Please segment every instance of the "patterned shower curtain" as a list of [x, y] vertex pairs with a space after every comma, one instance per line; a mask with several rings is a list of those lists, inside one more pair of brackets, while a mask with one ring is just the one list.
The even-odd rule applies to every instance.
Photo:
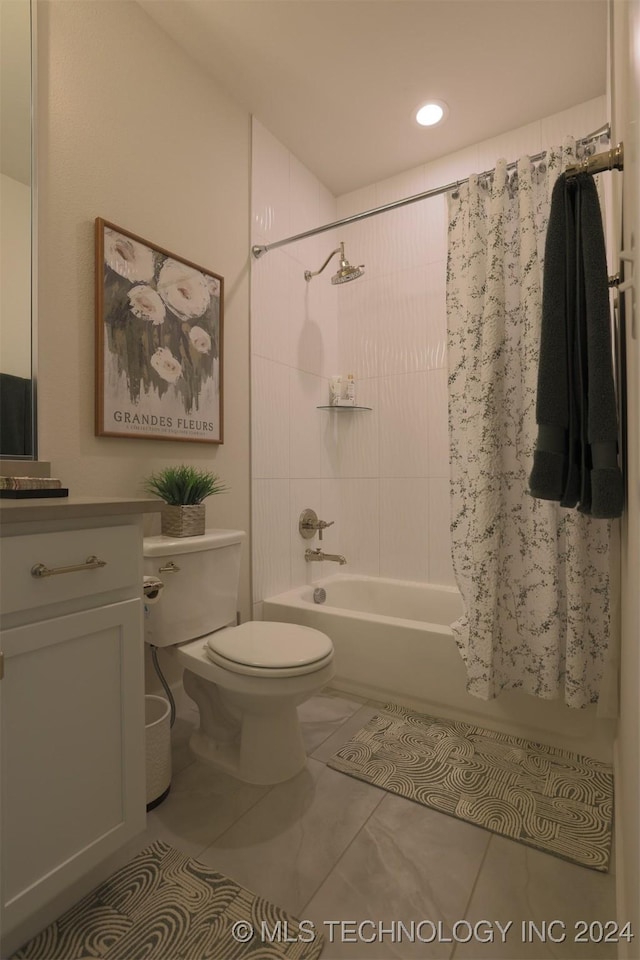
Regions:
[[569, 706], [580, 707], [596, 702], [608, 652], [610, 629], [610, 524], [529, 496], [528, 483], [537, 431], [535, 419], [544, 247], [552, 187], [563, 167], [575, 159], [575, 142], [570, 140], [548, 152], [545, 161], [535, 167], [524, 157], [510, 176], [505, 161], [498, 162], [491, 183], [474, 176], [449, 196], [449, 242], [447, 276], [450, 459], [452, 508], [452, 550], [455, 575], [464, 601], [464, 615], [452, 627], [466, 666], [469, 692], [486, 700], [506, 689], [517, 689], [545, 699], [562, 698]]

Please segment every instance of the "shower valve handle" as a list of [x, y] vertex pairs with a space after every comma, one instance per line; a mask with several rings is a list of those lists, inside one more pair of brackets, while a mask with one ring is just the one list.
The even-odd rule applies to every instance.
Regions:
[[335, 523], [335, 521], [331, 521], [327, 522], [328, 521], [319, 520], [317, 525], [319, 540], [323, 540], [323, 530]]
[[315, 534], [317, 530], [321, 541], [323, 537], [323, 530], [332, 525], [335, 521], [328, 521], [320, 520], [314, 510], [307, 508], [300, 514], [298, 527], [300, 534], [304, 539], [311, 539]]

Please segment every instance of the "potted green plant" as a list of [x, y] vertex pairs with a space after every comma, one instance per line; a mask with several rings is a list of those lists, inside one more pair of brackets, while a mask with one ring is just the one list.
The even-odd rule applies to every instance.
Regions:
[[209, 496], [227, 491], [227, 487], [216, 474], [187, 465], [167, 467], [145, 478], [144, 487], [148, 493], [160, 497], [165, 503], [162, 513], [161, 528], [163, 535], [175, 537], [201, 536], [205, 531], [205, 505], [203, 501]]

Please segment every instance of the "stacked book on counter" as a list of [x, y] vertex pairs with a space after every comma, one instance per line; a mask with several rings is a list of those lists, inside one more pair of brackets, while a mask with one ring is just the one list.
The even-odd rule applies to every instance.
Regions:
[[53, 478], [0, 476], [0, 498], [19, 499], [65, 497], [69, 496], [69, 489], [62, 487], [61, 479]]

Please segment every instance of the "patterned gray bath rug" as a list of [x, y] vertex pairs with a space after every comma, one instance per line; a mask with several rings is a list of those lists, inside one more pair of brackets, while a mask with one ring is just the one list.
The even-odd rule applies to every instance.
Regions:
[[317, 960], [325, 943], [320, 933], [309, 943], [310, 930], [300, 932], [298, 922], [289, 914], [203, 864], [190, 858], [163, 842], [154, 842], [14, 954], [12, 960], [170, 960]]
[[610, 765], [566, 751], [461, 722], [427, 716], [390, 703], [329, 760], [329, 767], [434, 809], [522, 843], [601, 872], [608, 871], [611, 842], [613, 806], [613, 773]]

